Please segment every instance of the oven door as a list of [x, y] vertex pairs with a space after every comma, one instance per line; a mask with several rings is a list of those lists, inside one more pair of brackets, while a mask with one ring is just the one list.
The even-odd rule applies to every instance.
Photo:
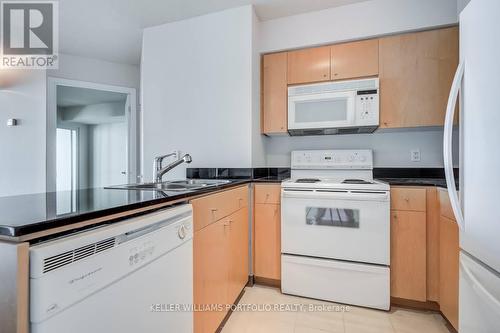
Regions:
[[390, 195], [388, 191], [338, 191], [320, 190], [282, 189], [282, 253], [315, 257], [385, 265], [389, 265], [390, 259]]
[[355, 120], [355, 101], [356, 95], [354, 91], [345, 91], [341, 92], [336, 92], [316, 94], [291, 96], [288, 97], [288, 129], [310, 129], [329, 128], [350, 127], [354, 126]]

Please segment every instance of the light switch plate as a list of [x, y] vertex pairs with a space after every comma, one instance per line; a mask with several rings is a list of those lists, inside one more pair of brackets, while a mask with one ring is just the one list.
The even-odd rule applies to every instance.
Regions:
[[411, 151], [411, 161], [414, 162], [420, 162], [421, 160], [421, 154], [419, 149], [416, 149]]

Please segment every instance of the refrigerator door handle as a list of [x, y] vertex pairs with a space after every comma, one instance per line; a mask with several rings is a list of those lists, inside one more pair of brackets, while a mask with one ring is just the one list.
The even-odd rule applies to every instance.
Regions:
[[472, 283], [472, 287], [477, 291], [478, 291], [490, 301], [497, 311], [498, 312], [500, 312], [500, 301], [486, 289], [462, 260], [460, 260], [460, 265], [463, 272], [466, 276]]
[[444, 126], [443, 155], [444, 155], [444, 167], [448, 192], [451, 204], [459, 229], [463, 231], [465, 227], [463, 214], [460, 205], [458, 197], [453, 169], [452, 144], [454, 112], [455, 114], [456, 103], [461, 86], [464, 73], [464, 64], [460, 63], [456, 71], [452, 85], [448, 101]]

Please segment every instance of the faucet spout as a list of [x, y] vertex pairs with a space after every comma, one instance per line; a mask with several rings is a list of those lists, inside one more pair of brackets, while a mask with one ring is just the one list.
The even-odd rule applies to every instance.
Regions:
[[[186, 154], [179, 159], [171, 163], [166, 166], [161, 168], [155, 169], [155, 182], [159, 184], [162, 180], [163, 175], [183, 163], [187, 163], [188, 164], [192, 162], [192, 157], [188, 154]], [[154, 160], [157, 161], [158, 157]]]

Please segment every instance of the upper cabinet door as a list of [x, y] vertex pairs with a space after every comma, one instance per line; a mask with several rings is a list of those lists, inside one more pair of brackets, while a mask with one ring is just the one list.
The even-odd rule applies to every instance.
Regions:
[[331, 79], [336, 80], [376, 76], [379, 72], [379, 44], [378, 39], [369, 40], [333, 45], [331, 48]]
[[288, 52], [288, 84], [311, 83], [313, 82], [330, 81], [330, 59], [331, 61], [330, 52], [330, 46], [313, 48], [312, 48]]
[[387, 37], [379, 40], [380, 113], [380, 127], [387, 128], [429, 126], [442, 126], [444, 122], [446, 104], [456, 68], [458, 64], [459, 52], [458, 27], [449, 28]]
[[264, 55], [262, 59], [262, 133], [267, 134], [287, 133], [287, 52]]

